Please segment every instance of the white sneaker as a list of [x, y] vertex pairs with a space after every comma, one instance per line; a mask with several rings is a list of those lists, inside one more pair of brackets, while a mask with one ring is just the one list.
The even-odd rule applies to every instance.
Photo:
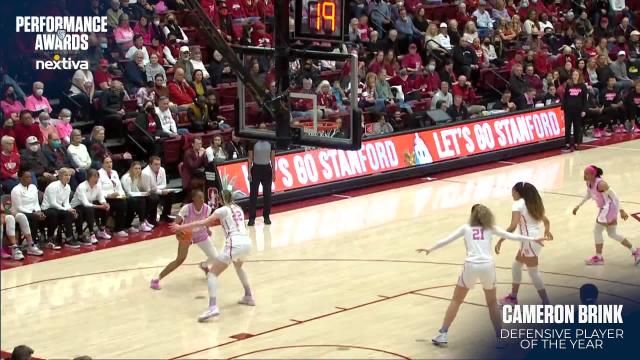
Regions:
[[238, 301], [238, 305], [239, 304], [250, 306], [255, 306], [255, 302], [253, 298], [250, 296], [244, 296]]
[[106, 230], [102, 230], [98, 232], [97, 235], [98, 238], [106, 240], [110, 240], [112, 238], [111, 235], [108, 234]]
[[146, 224], [146, 226], [152, 229], [154, 228], [154, 225], [150, 223], [146, 220], [145, 220], [144, 224]]
[[139, 232], [138, 228], [137, 228], [133, 226], [131, 226], [128, 230], [129, 233], [137, 233]]
[[151, 232], [153, 229], [145, 222], [146, 223], [142, 223], [139, 228], [141, 232]]
[[206, 311], [199, 316], [198, 319], [199, 322], [203, 322], [211, 318], [219, 315], [220, 313], [216, 305], [215, 307], [211, 307]]
[[434, 345], [444, 345], [448, 344], [448, 337], [446, 332], [439, 332], [439, 334], [431, 340]]
[[14, 260], [19, 261], [24, 259], [24, 256], [22, 252], [18, 247], [19, 246], [11, 246], [11, 258]]
[[128, 233], [126, 231], [122, 230], [123, 231], [116, 232], [114, 235], [118, 237], [127, 237], [128, 235]]
[[97, 238], [95, 234], [91, 234], [88, 239], [92, 245], [93, 244], [99, 243], [98, 242]]
[[43, 255], [43, 251], [41, 249], [40, 250], [36, 244], [32, 244], [27, 247], [27, 253], [28, 255], [41, 256]]

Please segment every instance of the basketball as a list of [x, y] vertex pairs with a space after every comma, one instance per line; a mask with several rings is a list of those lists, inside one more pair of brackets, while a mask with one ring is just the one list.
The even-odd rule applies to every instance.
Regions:
[[176, 233], [176, 238], [181, 242], [191, 242], [192, 236], [192, 230], [190, 229], [186, 229], [184, 230], [180, 230], [177, 232]]

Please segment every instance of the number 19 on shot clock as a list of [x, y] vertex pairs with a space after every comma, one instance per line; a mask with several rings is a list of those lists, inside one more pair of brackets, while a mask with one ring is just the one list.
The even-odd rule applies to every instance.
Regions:
[[295, 24], [294, 39], [321, 39], [327, 41], [344, 41], [344, 22], [345, 6], [346, 0], [296, 0], [294, 9], [295, 13]]

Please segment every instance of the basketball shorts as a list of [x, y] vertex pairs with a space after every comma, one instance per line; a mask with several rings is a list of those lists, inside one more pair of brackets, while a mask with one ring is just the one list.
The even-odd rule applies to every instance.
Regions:
[[541, 253], [542, 247], [539, 243], [534, 242], [530, 241], [525, 241], [521, 243], [520, 254], [523, 257], [537, 257]]
[[471, 290], [479, 280], [482, 285], [484, 290], [495, 289], [496, 280], [495, 265], [493, 262], [480, 264], [465, 262], [464, 264], [463, 271], [458, 280], [458, 285]]
[[236, 237], [227, 241], [225, 245], [223, 250], [218, 254], [217, 259], [222, 262], [229, 264], [232, 262], [243, 261], [246, 259], [251, 252], [252, 248], [251, 241], [248, 237]]

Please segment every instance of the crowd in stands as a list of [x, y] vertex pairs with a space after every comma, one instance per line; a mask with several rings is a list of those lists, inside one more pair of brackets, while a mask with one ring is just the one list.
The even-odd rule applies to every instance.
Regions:
[[[84, 0], [71, 2], [49, 0], [56, 5], [37, 15], [98, 15], [108, 17], [109, 32], [89, 35], [89, 49], [77, 56], [90, 62], [90, 70], [76, 70], [68, 79], [65, 108], [53, 108], [46, 94], [47, 86], [66, 79], [34, 79], [30, 90], [12, 78], [11, 68], [2, 64], [0, 190], [12, 209], [5, 215], [14, 260], [23, 256], [15, 234], [17, 225], [25, 240], [23, 249], [34, 256], [43, 253], [39, 248], [76, 247], [138, 231], [151, 231], [158, 221], [157, 208], [162, 205], [161, 221], [168, 221], [172, 203], [178, 201], [167, 188], [167, 175], [161, 163], [177, 165], [184, 190], [189, 190], [208, 165], [246, 157], [248, 146], [231, 131], [235, 116], [236, 76], [219, 52], [207, 45], [206, 37], [193, 27], [184, 0]], [[583, 121], [593, 127], [593, 137], [608, 136], [613, 132], [639, 132], [640, 81], [640, 32], [635, 27], [640, 1], [610, 0], [474, 0], [457, 3], [421, 0], [348, 0], [348, 39], [341, 44], [295, 41], [292, 46], [358, 54], [358, 84], [349, 83], [350, 64], [324, 60], [291, 59], [291, 91], [317, 95], [318, 117], [334, 125], [331, 135], [344, 137], [350, 94], [357, 91], [358, 106], [364, 110], [363, 125], [366, 135], [379, 135], [431, 124], [417, 120], [426, 110], [443, 110], [454, 123], [494, 112], [507, 112], [561, 103], [570, 89], [583, 82], [588, 93]], [[229, 43], [273, 48], [274, 0], [200, 0], [201, 6]], [[266, 56], [247, 57], [247, 73], [272, 94], [276, 87], [273, 59]], [[297, 125], [314, 115], [313, 102], [304, 98], [291, 102], [292, 122]], [[111, 153], [109, 140], [127, 138], [125, 151]], [[253, 115], [246, 118], [254, 124], [273, 122], [255, 107]], [[179, 158], [169, 157], [169, 145], [178, 143]], [[109, 215], [116, 221], [107, 227]]]

